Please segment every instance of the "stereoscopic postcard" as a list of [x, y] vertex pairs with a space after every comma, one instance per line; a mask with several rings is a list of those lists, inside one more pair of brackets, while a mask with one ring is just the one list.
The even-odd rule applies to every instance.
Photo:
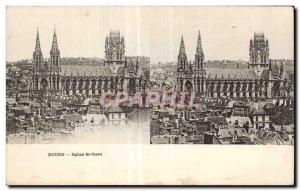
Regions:
[[59, 6], [55, 7], [7, 6], [6, 14], [6, 184], [11, 185], [211, 185], [294, 185], [295, 107], [294, 8], [277, 6], [245, 7], [211, 7], [191, 6], [187, 7], [97, 6]]

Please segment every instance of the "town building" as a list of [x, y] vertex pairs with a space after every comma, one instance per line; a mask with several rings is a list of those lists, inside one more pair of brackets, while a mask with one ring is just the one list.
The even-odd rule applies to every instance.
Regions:
[[137, 91], [144, 89], [147, 81], [144, 77], [144, 73], [139, 65], [139, 61], [137, 59], [136, 63], [128, 63], [125, 54], [125, 46], [124, 37], [121, 36], [119, 31], [114, 31], [110, 32], [105, 41], [105, 60], [104, 65], [62, 65], [56, 32], [54, 31], [52, 45], [50, 52], [50, 59], [48, 60], [43, 58], [39, 36], [39, 32], [37, 30], [36, 43], [33, 55], [34, 70], [33, 75], [33, 90], [34, 98], [39, 99], [39, 98], [44, 99], [49, 95], [83, 95], [87, 96], [96, 95], [100, 95], [104, 92], [110, 92], [125, 91], [132, 95]]
[[177, 65], [177, 80], [176, 90], [182, 92], [195, 92], [197, 96], [210, 97], [219, 97], [242, 98], [249, 99], [283, 97], [293, 97], [293, 80], [285, 71], [281, 61], [279, 68], [277, 63], [273, 62], [269, 57], [269, 41], [265, 37], [263, 33], [255, 33], [254, 38], [250, 40], [248, 68], [217, 68], [207, 67], [204, 61], [204, 56], [200, 32], [199, 31], [195, 59], [193, 62], [188, 60], [185, 50], [185, 46], [183, 36], [181, 39]]

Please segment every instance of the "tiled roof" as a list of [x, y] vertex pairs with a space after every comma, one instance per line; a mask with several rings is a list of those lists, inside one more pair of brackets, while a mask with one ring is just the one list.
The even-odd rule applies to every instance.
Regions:
[[249, 107], [250, 105], [250, 103], [245, 103], [247, 102], [238, 101], [240, 102], [236, 102], [232, 105], [235, 107]]
[[284, 126], [279, 125], [275, 125], [274, 127], [276, 131], [281, 131], [282, 130], [286, 132], [291, 134], [294, 133], [294, 125], [282, 125]]
[[250, 115], [265, 115], [266, 113], [264, 109], [260, 108], [259, 109], [253, 108], [250, 113]]
[[269, 79], [269, 70], [268, 69], [264, 69], [261, 74], [260, 78], [263, 79]]
[[283, 76], [286, 76], [287, 79], [291, 81], [294, 81], [294, 71], [286, 71], [285, 74], [287, 74]]
[[231, 125], [227, 125], [225, 126], [220, 126], [220, 128], [217, 135], [218, 135], [218, 137], [222, 138], [229, 137], [233, 137], [236, 133], [238, 137], [247, 136], [248, 136], [248, 135], [245, 130], [244, 128], [235, 128]]
[[107, 114], [108, 113], [116, 113], [123, 112], [123, 110], [119, 107], [115, 107], [113, 106], [106, 109]]
[[258, 77], [253, 69], [247, 69], [229, 68], [222, 68], [224, 69], [216, 68], [207, 68], [206, 71], [207, 73], [207, 77], [211, 79], [226, 79], [224, 80], [232, 79], [230, 80], [235, 79], [250, 80], [257, 79]]
[[[97, 77], [102, 76], [112, 76], [113, 74], [113, 72], [109, 66], [95, 65], [61, 65], [61, 69], [63, 77], [64, 76], [93, 76]], [[136, 74], [135, 67], [136, 66], [132, 63], [128, 63], [127, 72], [134, 75]], [[119, 66], [116, 73], [117, 76], [124, 76], [124, 66]]]
[[109, 67], [102, 66], [84, 65], [62, 65], [61, 67], [62, 75], [65, 76], [111, 76], [112, 74], [112, 72]]
[[225, 108], [233, 108], [233, 107], [236, 102], [235, 100], [231, 100], [226, 104]]
[[230, 124], [234, 124], [236, 120], [237, 121], [238, 121], [239, 126], [241, 127], [247, 123], [247, 122], [249, 123], [249, 127], [252, 127], [252, 125], [251, 121], [249, 117], [233, 116], [229, 117], [231, 118], [226, 118], [226, 122]]
[[13, 98], [6, 98], [6, 103], [9, 104], [16, 104], [16, 100]]
[[264, 144], [273, 144], [271, 145], [278, 144], [283, 144], [283, 141], [279, 134], [277, 132], [267, 131], [263, 133], [262, 136], [261, 140], [263, 143]]
[[275, 105], [272, 103], [266, 103], [263, 108], [266, 109], [274, 109]]
[[117, 76], [124, 76], [124, 67], [122, 66], [120, 66], [117, 71]]

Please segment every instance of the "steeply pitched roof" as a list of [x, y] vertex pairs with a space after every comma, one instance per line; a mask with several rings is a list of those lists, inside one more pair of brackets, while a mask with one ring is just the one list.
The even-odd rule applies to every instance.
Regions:
[[230, 100], [226, 105], [225, 109], [226, 108], [233, 108], [233, 107], [236, 102], [235, 100]]
[[111, 76], [112, 74], [112, 72], [109, 67], [102, 66], [84, 65], [61, 65], [62, 75], [67, 76], [91, 76], [89, 77], [96, 76], [94, 77], [103, 76]]
[[279, 145], [284, 144], [283, 140], [282, 139], [278, 133], [277, 132], [267, 131], [263, 133], [261, 139], [262, 143], [265, 144], [278, 144], [276, 145], [281, 144]]
[[213, 79], [223, 79], [227, 80], [231, 79], [251, 80], [259, 78], [258, 77], [253, 69], [249, 69], [229, 68], [222, 68], [224, 69], [216, 68], [206, 68], [206, 70], [208, 78]]
[[268, 69], [264, 69], [261, 74], [260, 78], [263, 79], [269, 79], [269, 70]]
[[245, 136], [249, 136], [248, 135], [245, 130], [244, 128], [236, 128], [231, 125], [223, 125], [225, 126], [220, 126], [220, 128], [217, 135], [218, 137], [223, 138], [233, 137], [235, 134], [239, 137]]
[[229, 117], [231, 118], [226, 118], [226, 122], [229, 124], [234, 124], [236, 120], [237, 121], [238, 121], [239, 126], [241, 127], [247, 123], [247, 122], [249, 123], [249, 127], [252, 127], [252, 125], [251, 121], [249, 117], [233, 116]]
[[265, 109], [274, 109], [275, 105], [272, 103], [267, 103], [262, 107]]
[[[93, 76], [97, 77], [106, 76], [111, 76], [113, 75], [113, 71], [109, 66], [97, 65], [84, 64], [80, 65], [73, 65], [70, 64], [66, 65], [61, 65], [61, 69], [63, 77], [64, 76], [88, 76], [93, 77]], [[134, 63], [130, 63], [127, 63], [127, 72], [130, 74], [136, 75], [136, 69]], [[117, 69], [116, 75], [119, 76], [124, 76], [124, 71], [125, 67], [123, 66], [119, 66]]]
[[266, 113], [264, 109], [260, 108], [256, 109], [257, 108], [254, 108], [250, 111], [250, 115], [265, 115]]
[[186, 55], [184, 42], [183, 35], [181, 38], [180, 48], [178, 58], [185, 58], [186, 60], [187, 56]]
[[195, 54], [196, 58], [198, 56], [202, 56], [203, 57], [204, 56], [202, 47], [201, 36], [200, 32], [199, 30], [198, 37], [197, 45], [196, 52], [196, 56]]
[[57, 38], [56, 33], [54, 28], [53, 40], [52, 43], [52, 47], [50, 51], [51, 56], [52, 55], [55, 54], [59, 54], [60, 52], [58, 48]]
[[9, 104], [16, 104], [16, 99], [14, 98], [6, 98], [6, 103]]
[[116, 113], [123, 112], [123, 111], [120, 107], [116, 107], [112, 106], [114, 107], [110, 107], [106, 109], [106, 112], [111, 113]]

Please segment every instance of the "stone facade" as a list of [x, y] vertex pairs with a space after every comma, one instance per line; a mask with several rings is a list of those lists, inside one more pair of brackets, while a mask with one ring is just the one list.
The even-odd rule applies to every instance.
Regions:
[[293, 97], [293, 80], [289, 78], [283, 67], [282, 62], [278, 68], [277, 64], [272, 62], [269, 58], [269, 43], [267, 39], [265, 40], [264, 33], [254, 33], [254, 40], [250, 40], [250, 47], [249, 51], [250, 59], [248, 64], [248, 68], [214, 68], [206, 67], [202, 47], [201, 37], [199, 32], [194, 63], [188, 61], [185, 51], [185, 47], [183, 37], [181, 39], [180, 49], [179, 51], [177, 69], [177, 84], [176, 90], [183, 92], [193, 92], [202, 97], [220, 97], [243, 98], [263, 98], [286, 97]]
[[177, 78], [178, 90], [182, 92], [186, 92], [193, 91], [197, 93], [199, 95], [205, 95], [206, 87], [206, 72], [204, 62], [204, 56], [202, 48], [201, 36], [199, 31], [196, 51], [194, 63], [188, 61], [185, 50], [184, 40], [182, 36], [181, 40], [180, 49], [178, 57], [177, 74]]
[[50, 57], [49, 61], [43, 59], [39, 37], [39, 33], [37, 31], [36, 44], [33, 56], [34, 69], [33, 78], [34, 83], [33, 87], [33, 91], [36, 98], [41, 98], [50, 95], [83, 95], [87, 96], [96, 95], [100, 95], [104, 92], [111, 92], [126, 91], [130, 94], [133, 94], [137, 91], [145, 89], [147, 81], [144, 77], [143, 71], [139, 66], [139, 62], [128, 64], [125, 54], [125, 48], [124, 37], [121, 37], [120, 32], [111, 32], [105, 41], [105, 60], [104, 65], [95, 66], [93, 65], [62, 65], [55, 30], [54, 32], [52, 46], [50, 53]]

